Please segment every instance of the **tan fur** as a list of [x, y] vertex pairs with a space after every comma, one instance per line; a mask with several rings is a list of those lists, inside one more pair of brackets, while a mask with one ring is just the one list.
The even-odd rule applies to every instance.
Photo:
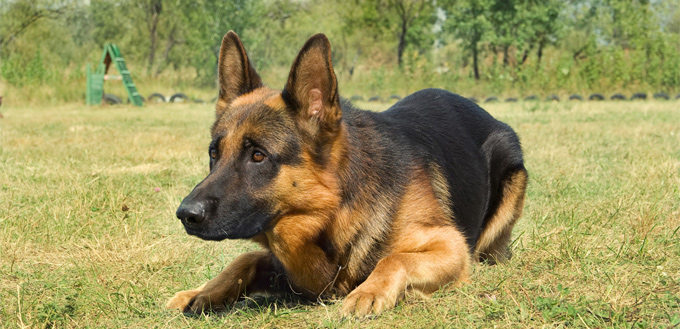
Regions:
[[436, 163], [432, 162], [430, 164], [430, 177], [433, 191], [436, 198], [439, 204], [441, 209], [444, 211], [446, 218], [454, 218], [451, 210], [453, 205], [451, 203], [450, 198], [450, 194], [448, 188], [448, 183], [446, 178], [441, 171], [441, 169]]
[[[340, 259], [328, 260], [314, 239], [326, 228], [328, 237], [340, 249], [345, 248], [355, 234], [361, 218], [368, 218], [355, 212], [340, 209], [341, 200], [337, 181], [336, 170], [345, 162], [345, 128], [341, 127], [335, 140], [331, 142], [331, 155], [328, 162], [324, 168], [318, 168], [311, 158], [310, 150], [303, 150], [302, 164], [296, 167], [283, 166], [274, 184], [274, 193], [271, 197], [280, 206], [277, 210], [285, 214], [273, 226], [272, 231], [266, 233], [268, 246], [286, 268], [290, 269], [289, 274], [295, 286], [300, 287], [301, 291], [295, 291], [315, 300], [320, 294], [332, 292], [348, 294], [350, 285], [343, 278], [336, 278], [341, 263], [346, 264]], [[310, 194], [315, 198], [309, 199]]]
[[190, 303], [191, 299], [203, 290], [207, 283], [204, 284], [197, 288], [193, 290], [188, 290], [177, 292], [173, 297], [169, 299], [165, 306], [169, 309], [178, 309], [182, 310]]
[[427, 296], [451, 282], [458, 284], [469, 281], [470, 261], [468, 247], [462, 234], [450, 222], [436, 197], [431, 184], [424, 173], [420, 173], [407, 188], [395, 219], [388, 255], [380, 260], [367, 280], [350, 293], [344, 301], [342, 311], [345, 316], [355, 315], [361, 317], [371, 314], [379, 314], [384, 310], [392, 307], [409, 291], [415, 291]]
[[226, 110], [229, 105], [229, 104], [226, 100], [222, 98], [218, 98], [216, 104], [216, 115], [218, 119]]
[[[284, 215], [276, 222], [272, 224], [274, 229], [266, 232], [269, 248], [289, 271], [289, 275], [294, 285], [303, 289], [300, 293], [311, 299], [316, 299], [335, 274], [333, 265], [329, 264], [323, 251], [318, 247], [313, 239], [329, 225], [329, 216], [328, 212], [339, 204], [338, 187], [333, 184], [334, 180], [332, 173], [314, 170], [311, 159], [307, 156], [300, 167], [283, 167], [275, 182], [275, 193], [271, 198], [276, 200], [280, 210]], [[299, 197], [313, 195], [313, 199]]]
[[233, 107], [235, 107], [262, 102], [263, 98], [276, 98], [276, 97], [280, 98], [280, 92], [275, 91], [267, 88], [258, 88], [258, 89], [238, 97], [230, 104]]
[[268, 106], [274, 109], [281, 110], [286, 108], [286, 106], [285, 102], [281, 96], [281, 94], [277, 92], [276, 94], [272, 95], [265, 99], [263, 103]]
[[486, 226], [483, 230], [478, 240], [475, 252], [475, 259], [483, 260], [487, 260], [492, 263], [501, 262], [509, 258], [511, 253], [507, 250], [513, 227], [522, 214], [524, 205], [525, 192], [527, 184], [527, 174], [524, 170], [514, 173], [503, 185], [502, 199], [496, 212], [489, 220]]

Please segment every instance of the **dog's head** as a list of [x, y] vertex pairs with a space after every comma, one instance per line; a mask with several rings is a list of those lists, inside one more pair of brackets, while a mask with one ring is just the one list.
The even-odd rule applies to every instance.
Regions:
[[236, 33], [229, 31], [222, 40], [218, 70], [220, 89], [216, 109], [216, 120], [212, 128], [212, 141], [209, 146], [210, 172], [181, 203], [176, 213], [188, 233], [209, 240], [251, 238], [273, 227], [282, 216], [321, 211], [335, 201], [334, 181], [329, 174], [338, 152], [335, 145], [341, 132], [341, 113], [336, 79], [332, 66], [329, 40], [322, 34], [313, 35], [303, 47], [293, 64], [284, 91], [277, 91], [264, 87]]

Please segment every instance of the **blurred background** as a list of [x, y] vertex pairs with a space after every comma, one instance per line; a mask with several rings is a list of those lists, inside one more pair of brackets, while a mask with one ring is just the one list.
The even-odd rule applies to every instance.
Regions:
[[[264, 82], [272, 88], [282, 88], [295, 55], [309, 36], [322, 31], [330, 38], [333, 48], [333, 61], [340, 83], [340, 92], [346, 97], [379, 97], [386, 100], [394, 95], [402, 96], [425, 87], [444, 88], [469, 97], [521, 97], [532, 94], [565, 96], [574, 93], [667, 93], [673, 97], [680, 91], [680, 2], [676, 0], [339, 0], [241, 0], [226, 1], [196, 0], [0, 0], [0, 93], [5, 103], [26, 104], [85, 102], [85, 66], [99, 62], [105, 42], [117, 44], [142, 95], [183, 93], [194, 99], [209, 100], [216, 96], [216, 63], [222, 36], [231, 29], [238, 33]], [[126, 95], [119, 82], [106, 82], [106, 92]]]

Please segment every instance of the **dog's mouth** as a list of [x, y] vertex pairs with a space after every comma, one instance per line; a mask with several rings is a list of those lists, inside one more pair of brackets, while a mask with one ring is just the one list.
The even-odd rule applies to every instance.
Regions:
[[226, 231], [222, 230], [215, 230], [210, 228], [203, 225], [195, 225], [183, 219], [181, 221], [184, 227], [187, 234], [195, 236], [200, 238], [204, 240], [215, 241], [221, 241], [227, 239], [228, 235]]
[[242, 216], [238, 219], [231, 219], [219, 218], [198, 224], [182, 219], [180, 219], [187, 233], [205, 240], [216, 241], [221, 241], [227, 239], [250, 239], [263, 232], [272, 228], [274, 223], [278, 220], [278, 215], [271, 216], [263, 212], [255, 212], [248, 216]]

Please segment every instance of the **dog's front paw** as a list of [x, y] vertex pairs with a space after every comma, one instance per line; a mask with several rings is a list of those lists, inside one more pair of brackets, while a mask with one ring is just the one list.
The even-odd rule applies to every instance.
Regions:
[[184, 311], [190, 303], [190, 301], [202, 290], [198, 289], [193, 290], [187, 290], [178, 292], [171, 298], [170, 298], [166, 304], [166, 308], [171, 309], [179, 309], [180, 311]]
[[215, 294], [211, 294], [205, 291], [202, 291], [192, 297], [182, 310], [183, 313], [200, 314], [210, 312], [217, 312], [225, 309], [226, 305], [233, 302]]
[[391, 294], [387, 292], [376, 289], [367, 290], [360, 287], [349, 294], [343, 303], [342, 310], [343, 317], [347, 318], [351, 317], [362, 318], [378, 315], [387, 309], [393, 308], [397, 303], [399, 294]]

